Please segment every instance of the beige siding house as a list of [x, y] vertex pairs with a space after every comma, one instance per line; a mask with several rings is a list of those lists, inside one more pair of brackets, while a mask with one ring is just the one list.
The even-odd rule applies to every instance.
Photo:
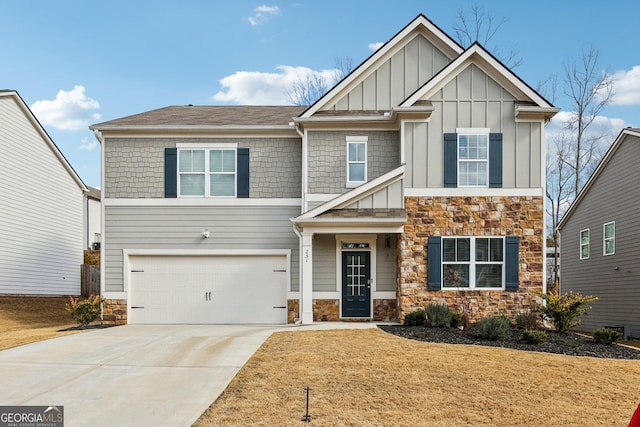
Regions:
[[80, 266], [83, 261], [83, 224], [85, 220], [84, 193], [88, 190], [16, 91], [0, 91], [0, 146], [3, 154], [0, 158], [0, 259], [0, 294], [43, 295], [80, 295]]
[[[117, 323], [216, 323], [283, 323], [349, 320], [401, 321], [406, 313], [434, 301], [465, 311], [471, 320], [498, 312], [512, 316], [530, 307], [536, 291], [544, 291], [544, 125], [558, 110], [478, 44], [464, 49], [421, 14], [310, 107], [169, 107], [91, 126], [102, 144], [105, 221], [103, 244], [105, 319]], [[239, 319], [235, 313], [250, 305], [256, 314]], [[172, 275], [158, 268], [158, 258], [171, 267]]]

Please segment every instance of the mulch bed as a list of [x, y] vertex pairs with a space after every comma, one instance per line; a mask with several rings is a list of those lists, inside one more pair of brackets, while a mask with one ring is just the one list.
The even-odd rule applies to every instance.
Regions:
[[472, 328], [462, 331], [455, 328], [439, 328], [423, 326], [379, 325], [380, 329], [397, 336], [420, 341], [453, 344], [479, 345], [508, 348], [512, 349], [560, 354], [572, 356], [585, 356], [601, 358], [622, 359], [633, 359], [640, 360], [640, 350], [620, 345], [607, 345], [596, 343], [591, 337], [573, 332], [559, 333], [547, 330], [548, 338], [546, 342], [539, 344], [530, 344], [521, 341], [522, 331], [514, 328], [512, 339], [508, 341], [493, 341], [480, 338]]

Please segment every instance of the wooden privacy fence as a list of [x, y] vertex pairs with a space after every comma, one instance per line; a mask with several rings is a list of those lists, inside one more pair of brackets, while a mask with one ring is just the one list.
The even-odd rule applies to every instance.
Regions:
[[91, 295], [100, 295], [100, 266], [95, 265], [81, 264], [81, 294], [83, 297], [87, 297]]

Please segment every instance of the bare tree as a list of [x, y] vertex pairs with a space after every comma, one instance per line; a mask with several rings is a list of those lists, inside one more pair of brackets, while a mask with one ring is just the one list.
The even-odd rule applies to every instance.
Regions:
[[352, 59], [349, 57], [334, 57], [334, 67], [332, 75], [329, 79], [323, 74], [317, 72], [313, 72], [304, 78], [298, 79], [293, 82], [287, 94], [288, 101], [292, 104], [302, 106], [307, 105], [311, 105], [324, 95], [332, 86], [341, 80], [352, 71]]
[[572, 102], [572, 111], [569, 119], [566, 123], [566, 129], [573, 133], [573, 148], [572, 159], [566, 159], [573, 171], [573, 199], [577, 196], [585, 180], [597, 165], [604, 151], [602, 144], [603, 140], [611, 137], [608, 131], [595, 129], [592, 125], [607, 105], [611, 102], [613, 95], [612, 79], [607, 70], [601, 70], [599, 62], [599, 51], [593, 47], [581, 50], [580, 57], [565, 64], [564, 93]]
[[504, 18], [499, 19], [494, 15], [489, 13], [481, 6], [475, 3], [470, 6], [470, 11], [466, 12], [463, 8], [458, 9], [457, 16], [457, 23], [453, 26], [456, 40], [463, 46], [467, 47], [477, 41], [492, 51], [492, 53], [508, 67], [512, 69], [517, 67], [522, 64], [522, 59], [518, 51], [511, 49], [507, 53], [501, 52], [496, 45], [490, 45], [491, 41], [501, 28], [508, 21]]

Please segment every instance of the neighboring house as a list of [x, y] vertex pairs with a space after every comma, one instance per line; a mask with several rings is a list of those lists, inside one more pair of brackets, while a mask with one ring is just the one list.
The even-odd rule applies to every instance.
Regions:
[[100, 189], [88, 186], [88, 191], [85, 196], [85, 231], [84, 235], [85, 249], [99, 250], [101, 241], [101, 194]]
[[421, 14], [310, 107], [210, 106], [173, 106], [93, 125], [104, 155], [103, 182], [104, 226], [102, 242], [104, 321], [119, 323], [307, 323], [345, 319], [401, 320], [407, 312], [437, 301], [466, 312], [472, 319], [500, 312], [511, 316], [530, 307], [536, 291], [545, 291], [544, 228], [544, 124], [558, 111], [477, 43], [465, 50]]
[[640, 218], [637, 211], [640, 200], [640, 170], [637, 165], [640, 160], [640, 129], [625, 128], [618, 136], [559, 224], [562, 259], [560, 289], [562, 293], [571, 291], [599, 297], [598, 301], [591, 304], [593, 308], [583, 317], [581, 328], [587, 331], [609, 326], [626, 327], [625, 334], [640, 337], [640, 251]]
[[0, 190], [0, 294], [49, 295], [80, 295], [80, 266], [83, 261], [83, 224], [84, 218], [83, 195], [87, 188], [16, 91], [2, 90], [0, 96]]

